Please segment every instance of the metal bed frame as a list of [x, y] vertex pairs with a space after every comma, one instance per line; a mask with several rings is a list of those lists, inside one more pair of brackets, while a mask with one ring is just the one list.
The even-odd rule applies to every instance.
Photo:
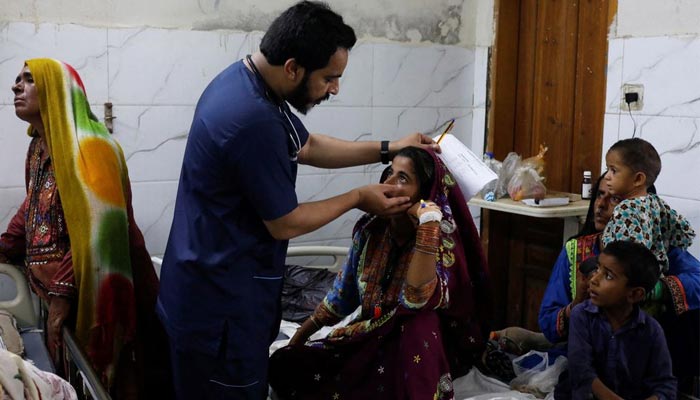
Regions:
[[[8, 276], [14, 281], [16, 289], [16, 296], [12, 299], [5, 301], [0, 301], [0, 308], [10, 311], [17, 321], [23, 339], [27, 342], [25, 335], [40, 333], [41, 339], [41, 344], [45, 344], [45, 334], [44, 323], [48, 306], [42, 303], [31, 293], [25, 276], [20, 267], [13, 265], [0, 263], [0, 273]], [[66, 379], [75, 389], [79, 399], [90, 400], [110, 400], [111, 398], [88, 361], [86, 357], [77, 344], [73, 333], [64, 326], [63, 331], [63, 357], [61, 361], [64, 366]], [[50, 360], [46, 360], [52, 369], [47, 372], [55, 372], [55, 366]], [[42, 353], [48, 358], [48, 352], [44, 346]]]
[[[47, 305], [39, 301], [31, 292], [24, 273], [19, 266], [0, 263], [0, 273], [9, 276], [16, 285], [16, 296], [12, 299], [0, 302], [0, 309], [6, 309], [13, 314], [22, 332], [40, 333], [42, 345], [45, 343], [45, 336], [44, 323], [48, 309]], [[63, 363], [65, 378], [75, 389], [79, 399], [86, 400], [111, 400], [110, 395], [103, 385], [83, 352], [78, 345], [72, 331], [64, 326], [63, 331], [63, 359], [59, 361]], [[287, 259], [294, 259], [298, 263], [309, 267], [324, 268], [335, 271], [339, 269], [348, 251], [348, 247], [328, 246], [290, 246], [287, 255]], [[151, 257], [158, 271], [162, 261], [160, 257]], [[51, 363], [52, 370], [48, 372], [54, 372], [56, 366]], [[43, 350], [48, 354], [44, 344]]]

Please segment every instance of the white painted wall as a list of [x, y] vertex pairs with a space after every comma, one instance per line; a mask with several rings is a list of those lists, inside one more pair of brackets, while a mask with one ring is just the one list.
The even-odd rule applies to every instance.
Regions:
[[613, 37], [623, 38], [633, 37], [677, 36], [700, 33], [700, 1], [694, 0], [618, 0], [618, 17], [611, 33]]
[[[246, 32], [266, 30], [273, 18], [296, 1], [285, 0], [51, 0], [4, 0], [0, 10], [0, 21], [19, 21], [35, 23], [69, 23], [97, 27], [148, 27], [201, 30], [227, 29]], [[471, 47], [484, 35], [476, 31], [489, 31], [487, 26], [493, 14], [493, 0], [328, 0], [331, 7], [342, 15], [348, 23], [356, 29], [359, 37], [366, 39], [385, 39], [416, 43], [421, 42], [447, 44]]]
[[464, 46], [489, 47], [492, 45], [495, 33], [494, 32], [495, 27], [494, 18], [494, 0], [466, 0], [462, 9], [462, 17], [463, 25], [461, 30], [460, 41]]

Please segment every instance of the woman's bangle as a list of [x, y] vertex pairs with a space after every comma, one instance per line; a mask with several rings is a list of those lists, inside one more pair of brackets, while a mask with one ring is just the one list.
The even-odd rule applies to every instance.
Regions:
[[440, 230], [439, 225], [427, 225], [423, 224], [425, 225], [420, 225], [416, 231], [416, 245], [424, 246], [437, 247], [439, 243], [440, 237]]
[[417, 246], [415, 248], [416, 253], [417, 252], [418, 252], [429, 255], [435, 256], [435, 255], [437, 252], [437, 248], [425, 248]]
[[314, 324], [318, 331], [319, 330], [322, 328], [312, 314], [309, 318], [313, 324]]

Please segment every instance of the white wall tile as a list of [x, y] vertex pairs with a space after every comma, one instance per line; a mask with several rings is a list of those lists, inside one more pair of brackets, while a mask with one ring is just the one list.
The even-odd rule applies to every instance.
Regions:
[[0, 104], [13, 104], [13, 94], [9, 89], [15, 78], [22, 68], [26, 59], [37, 58], [55, 58], [70, 64], [76, 69], [81, 76], [90, 101], [97, 103], [105, 103], [108, 97], [107, 92], [107, 53], [106, 48], [107, 38], [106, 29], [92, 28], [69, 24], [60, 25], [44, 23], [40, 24], [22, 23], [7, 23], [4, 29], [0, 29], [0, 77], [5, 80], [1, 82], [0, 99]]
[[700, 36], [684, 36], [682, 37], [667, 37], [633, 38], [625, 40], [624, 55], [623, 83], [640, 83], [644, 85], [644, 109], [636, 113], [647, 115], [700, 116], [700, 104], [697, 100], [700, 92], [700, 81], [697, 77], [700, 55]]
[[443, 132], [435, 130], [451, 118], [455, 118], [455, 124], [451, 132], [456, 137], [467, 144], [471, 143], [472, 123], [472, 108], [429, 108], [417, 107], [413, 108], [395, 107], [373, 107], [373, 115], [372, 130], [377, 135], [391, 139], [399, 139], [410, 133], [420, 132], [436, 136]]
[[[312, 133], [318, 133], [349, 141], [362, 141], [383, 140], [382, 136], [374, 135], [372, 129], [372, 109], [368, 107], [342, 107], [328, 106], [324, 103], [314, 108], [305, 116], [296, 113], [304, 123], [308, 131]], [[300, 165], [299, 174], [340, 173], [358, 172], [364, 171], [366, 167], [362, 166], [341, 169], [323, 170], [313, 167], [304, 165]]]
[[[468, 146], [471, 146], [472, 130], [472, 110], [465, 108], [405, 108], [373, 107], [373, 132], [382, 132], [382, 137], [392, 140], [401, 138], [410, 133], [417, 132], [425, 133], [434, 137], [440, 135], [442, 131], [437, 132], [436, 128], [441, 127], [448, 119], [455, 118], [455, 125], [450, 133]], [[380, 173], [383, 169], [382, 164], [368, 165], [368, 170]]]
[[620, 106], [624, 52], [625, 39], [613, 39], [608, 42], [607, 70], [606, 79], [607, 77], [606, 100], [606, 113], [616, 113], [620, 111]]
[[351, 141], [379, 140], [381, 138], [373, 134], [371, 122], [372, 109], [368, 107], [333, 107], [322, 105], [314, 108], [306, 116], [297, 114], [303, 122], [309, 132], [314, 133], [320, 133], [341, 139]]
[[613, 144], [619, 140], [620, 122], [620, 118], [630, 118], [626, 115], [621, 116], [617, 114], [605, 114], [604, 119], [603, 139], [601, 157], [601, 172], [606, 171], [607, 167], [606, 168], [605, 156], [608, 150]]
[[144, 236], [147, 248], [151, 255], [161, 255], [164, 253], [172, 222], [178, 183], [176, 180], [172, 182], [154, 182], [144, 183], [132, 182], [132, 199], [135, 219]]
[[249, 33], [249, 54], [252, 54], [259, 51], [261, 41], [263, 36], [264, 36], [264, 32], [255, 31], [257, 32], [253, 32]]
[[117, 105], [114, 109], [115, 120], [114, 135], [122, 147], [129, 169], [130, 178], [132, 182], [156, 181], [178, 181], [187, 138], [194, 113], [194, 106], [123, 106]]
[[372, 183], [378, 183], [370, 181], [370, 177], [364, 173], [345, 173], [343, 174], [310, 174], [298, 177], [296, 187], [297, 197], [299, 202], [305, 202], [323, 200], [346, 192], [354, 188]]
[[689, 248], [689, 252], [695, 257], [700, 259], [700, 200], [692, 200], [679, 198], [670, 196], [662, 196], [665, 201], [680, 214], [688, 220], [695, 231], [696, 235], [693, 245]]
[[15, 116], [14, 105], [0, 105], [0, 171], [4, 171], [0, 175], [0, 188], [11, 187], [25, 187], [25, 161], [30, 139], [27, 133], [28, 124]]
[[[700, 200], [700, 185], [696, 184], [697, 180], [692, 172], [700, 170], [700, 137], [698, 130], [700, 119], [696, 118], [660, 117], [637, 116], [637, 136], [651, 143], [660, 155], [662, 163], [662, 170], [656, 182], [657, 189], [661, 194], [675, 197]], [[633, 129], [631, 120], [622, 116], [621, 123], [621, 131], [626, 133], [620, 137], [630, 137]]]
[[369, 44], [358, 44], [350, 51], [349, 56], [348, 64], [340, 81], [340, 90], [338, 96], [333, 96], [326, 104], [332, 106], [359, 106], [366, 107], [372, 105], [372, 79], [373, 59], [374, 55], [373, 50], [373, 45]]
[[245, 56], [249, 48], [248, 35], [244, 33], [230, 33], [222, 31], [187, 31], [143, 28], [145, 29], [109, 29], [109, 69], [110, 99], [115, 103], [126, 105], [194, 105], [209, 82], [229, 65]]
[[472, 103], [474, 80], [474, 50], [453, 46], [431, 46], [421, 47], [386, 44], [375, 44], [374, 49], [373, 94], [373, 106], [436, 107], [470, 107]]
[[[344, 193], [354, 188], [377, 182], [370, 181], [367, 174], [361, 173], [348, 173], [342, 174], [329, 175], [329, 174], [299, 176], [297, 179], [297, 194], [299, 202], [303, 202], [323, 200], [336, 195]], [[297, 240], [302, 241], [324, 241], [332, 239], [350, 238], [353, 226], [362, 214], [360, 210], [351, 210], [318, 230], [302, 236]]]
[[[24, 187], [8, 188], [0, 188], [0, 232], [5, 232], [8, 225], [12, 218], [14, 217], [26, 196], [26, 191]], [[23, 176], [23, 170], [19, 171]]]

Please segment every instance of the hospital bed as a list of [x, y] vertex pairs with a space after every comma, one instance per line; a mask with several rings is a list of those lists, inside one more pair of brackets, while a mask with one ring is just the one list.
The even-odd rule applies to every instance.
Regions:
[[[457, 379], [453, 382], [455, 395], [454, 399], [461, 400], [525, 400], [536, 399], [533, 395], [511, 390], [507, 384], [483, 374], [477, 368], [473, 368], [468, 374]], [[348, 252], [348, 247], [328, 246], [290, 246], [287, 255], [286, 265], [301, 265], [305, 267], [324, 268], [334, 272], [340, 271]], [[284, 347], [300, 325], [283, 319], [278, 338], [270, 347], [270, 354], [279, 348]], [[326, 336], [334, 327], [324, 327], [310, 338], [312, 340], [319, 339]], [[355, 317], [354, 313], [335, 326], [343, 326]], [[552, 399], [551, 395], [546, 398]]]
[[[44, 343], [44, 333], [43, 324], [45, 309], [31, 292], [23, 272], [16, 266], [0, 263], [0, 275], [9, 276], [17, 291], [11, 299], [0, 301], [0, 308], [10, 311], [17, 321], [25, 347], [25, 358], [32, 360], [39, 369], [50, 372], [56, 372]], [[99, 380], [84, 354], [77, 345], [72, 332], [63, 328], [65, 362], [68, 366], [68, 380], [75, 389], [80, 399], [110, 400], [110, 396]], [[490, 399], [515, 400], [529, 399], [533, 397], [508, 390], [507, 385], [480, 374], [475, 368], [468, 375], [454, 381], [456, 398], [460, 400], [471, 399], [475, 400]], [[300, 265], [313, 268], [325, 268], [335, 273], [340, 270], [349, 248], [336, 246], [290, 246], [287, 256], [287, 264]], [[299, 325], [284, 320], [280, 330], [280, 337], [291, 337]], [[273, 343], [271, 351], [284, 345], [289, 340], [284, 338]], [[158, 257], [151, 257], [158, 272], [163, 261]], [[314, 339], [325, 335], [333, 328], [325, 327]]]
[[[0, 302], [0, 308], [8, 311], [15, 317], [24, 345], [25, 353], [24, 358], [33, 361], [35, 366], [44, 371], [55, 373], [56, 370], [45, 345], [45, 335], [43, 323], [47, 308], [31, 292], [24, 274], [17, 266], [0, 263], [0, 273], [10, 278], [10, 281], [14, 283], [14, 290], [10, 288], [4, 291], [15, 297]], [[64, 359], [62, 361], [68, 371], [66, 380], [75, 388], [79, 399], [110, 400], [110, 396], [103, 386], [83, 353], [78, 346], [71, 331], [64, 327], [63, 332], [64, 343], [63, 348]], [[3, 283], [9, 283], [5, 279]]]

